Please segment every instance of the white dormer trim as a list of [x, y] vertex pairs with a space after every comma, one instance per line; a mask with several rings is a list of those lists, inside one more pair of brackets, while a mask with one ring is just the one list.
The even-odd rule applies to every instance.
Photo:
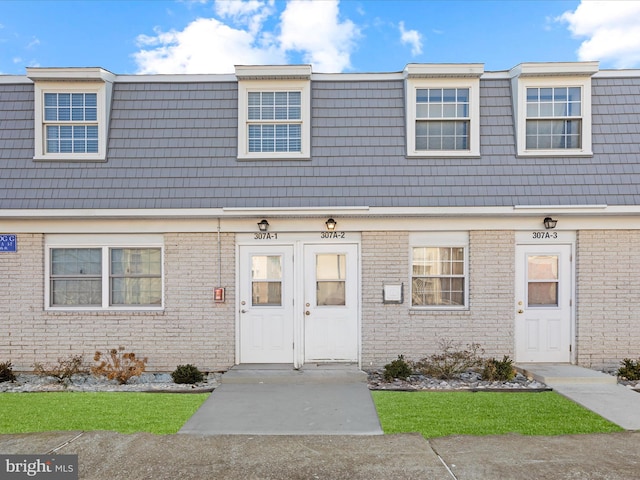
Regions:
[[310, 80], [312, 71], [311, 65], [259, 65], [253, 66], [241, 65], [235, 66], [235, 76], [239, 80]]
[[[484, 64], [408, 64], [402, 73], [405, 79], [405, 100], [407, 157], [419, 158], [474, 157], [480, 157], [480, 78], [484, 71]], [[416, 144], [417, 103], [416, 98], [417, 90], [427, 88], [469, 88], [469, 148], [464, 150], [418, 150]]]
[[[509, 71], [512, 85], [512, 102], [516, 127], [517, 156], [592, 156], [592, 132], [591, 77], [598, 72], [598, 62], [554, 62], [550, 63], [521, 63]], [[527, 88], [535, 88], [580, 87], [581, 91], [582, 129], [581, 148], [571, 149], [527, 149], [526, 138], [527, 114], [526, 110], [527, 100]]]
[[573, 76], [581, 76], [590, 77], [599, 71], [599, 62], [538, 62], [536, 63], [520, 63], [509, 71], [511, 78], [516, 77], [522, 78], [529, 77], [545, 77], [550, 76], [554, 77]]
[[[106, 161], [108, 129], [113, 86], [116, 76], [110, 72], [100, 68], [27, 68], [27, 77], [34, 82], [34, 127], [35, 131], [34, 140], [34, 160], [55, 161]], [[98, 147], [98, 153], [47, 153], [46, 148], [44, 110], [44, 93], [96, 93], [97, 103]]]
[[484, 64], [480, 63], [473, 63], [469, 64], [407, 64], [403, 72], [404, 78], [479, 78], [484, 72]]
[[[237, 141], [238, 149], [237, 156], [238, 160], [308, 160], [311, 156], [310, 148], [311, 142], [311, 65], [288, 65], [286, 66], [236, 66], [235, 74], [238, 81], [238, 136]], [[301, 119], [292, 121], [284, 121], [284, 123], [298, 123], [301, 128], [301, 150], [294, 152], [250, 152], [248, 138], [249, 124], [276, 124], [278, 121], [250, 121], [248, 117], [248, 98], [250, 92], [300, 92], [301, 100]]]

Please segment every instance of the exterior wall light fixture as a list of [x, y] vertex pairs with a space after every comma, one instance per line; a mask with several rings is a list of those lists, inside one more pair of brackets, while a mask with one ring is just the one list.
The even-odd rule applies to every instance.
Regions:
[[543, 221], [546, 230], [547, 229], [553, 229], [556, 227], [557, 221], [558, 220], [553, 219], [550, 217], [545, 217]]
[[258, 222], [258, 226], [260, 231], [262, 232], [266, 232], [268, 230], [269, 224], [267, 220], [265, 219], [261, 220], [263, 221]]
[[329, 218], [325, 223], [328, 231], [334, 231], [336, 227], [337, 223], [333, 218]]

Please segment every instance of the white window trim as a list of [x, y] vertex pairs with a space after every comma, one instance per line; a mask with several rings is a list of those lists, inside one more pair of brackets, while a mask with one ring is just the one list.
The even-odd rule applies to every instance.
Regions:
[[[405, 91], [406, 133], [407, 157], [422, 158], [441, 157], [480, 157], [480, 77], [484, 71], [484, 64], [410, 64], [405, 67], [404, 73], [405, 79]], [[469, 88], [469, 117], [470, 121], [469, 140], [469, 150], [416, 150], [416, 90], [422, 88]]]
[[[237, 159], [242, 160], [310, 160], [310, 124], [311, 118], [310, 95], [310, 80], [290, 79], [259, 80], [253, 79], [247, 80], [239, 79], [238, 86], [238, 152]], [[248, 137], [248, 126], [250, 122], [248, 118], [248, 92], [260, 92], [263, 91], [299, 91], [301, 95], [301, 152], [249, 152]]]
[[[408, 282], [409, 286], [409, 309], [415, 311], [466, 311], [470, 310], [469, 299], [470, 284], [469, 263], [469, 232], [417, 232], [409, 234], [409, 278]], [[416, 306], [412, 305], [413, 285], [413, 248], [432, 247], [455, 248], [459, 247], [464, 249], [464, 277], [465, 281], [464, 302], [464, 306], [440, 306], [436, 305]]]
[[[45, 68], [28, 67], [27, 72], [27, 77], [34, 82], [34, 127], [35, 131], [34, 140], [35, 147], [34, 160], [57, 161], [105, 161], [106, 157], [108, 137], [108, 129], [113, 86], [116, 76], [112, 73], [97, 67]], [[44, 114], [44, 93], [97, 93], [98, 153], [47, 153]]]
[[[302, 80], [291, 80], [283, 81], [279, 80], [263, 81], [239, 81], [238, 116], [238, 159], [247, 160], [282, 159], [304, 160], [310, 158], [310, 82]], [[247, 119], [248, 111], [248, 92], [261, 92], [263, 91], [299, 91], [301, 95], [301, 152], [249, 152], [248, 139], [248, 126], [251, 122]]]
[[[44, 280], [45, 302], [44, 307], [45, 311], [164, 311], [165, 276], [164, 263], [164, 243], [162, 235], [80, 235], [48, 235], [45, 240], [45, 269]], [[102, 252], [102, 306], [51, 306], [50, 275], [51, 250], [55, 248], [100, 248]], [[109, 252], [110, 248], [161, 248], [161, 285], [162, 293], [160, 305], [141, 305], [110, 306], [109, 291], [110, 279]]]
[[[81, 82], [77, 83], [49, 82], [37, 82], [35, 86], [35, 149], [34, 160], [93, 161], [103, 161], [106, 157], [107, 124], [105, 83]], [[98, 153], [46, 153], [46, 127], [47, 123], [44, 119], [44, 93], [96, 93], [97, 97]], [[81, 125], [93, 122], [76, 122]], [[73, 125], [74, 121], [68, 124]]]
[[[516, 126], [517, 155], [525, 157], [574, 156], [592, 156], [592, 117], [591, 76], [598, 72], [598, 62], [572, 62], [568, 63], [526, 63], [518, 65], [511, 70], [513, 103]], [[526, 92], [529, 87], [537, 88], [548, 87], [581, 87], [582, 132], [581, 149], [526, 149]]]

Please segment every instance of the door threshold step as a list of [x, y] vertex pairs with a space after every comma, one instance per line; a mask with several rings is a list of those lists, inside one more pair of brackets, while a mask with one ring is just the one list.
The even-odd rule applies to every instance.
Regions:
[[539, 382], [552, 386], [555, 384], [585, 384], [598, 385], [617, 384], [617, 377], [611, 375], [575, 365], [567, 364], [526, 363], [520, 363], [515, 366], [518, 371], [524, 375], [532, 378]]
[[295, 369], [289, 364], [241, 364], [233, 367], [222, 375], [221, 382], [225, 384], [238, 383], [257, 384], [322, 383], [344, 383], [367, 382], [367, 374], [358, 368], [356, 364], [305, 364], [301, 369]]

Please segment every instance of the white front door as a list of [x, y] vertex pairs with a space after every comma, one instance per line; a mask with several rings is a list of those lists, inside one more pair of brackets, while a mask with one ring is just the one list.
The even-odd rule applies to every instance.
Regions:
[[348, 244], [319, 245], [309, 244], [304, 246], [304, 361], [357, 361], [358, 351], [358, 263], [357, 259], [358, 245]]
[[293, 246], [244, 246], [240, 248], [240, 278], [239, 291], [240, 311], [239, 330], [240, 342], [239, 357], [240, 363], [293, 363], [294, 358], [293, 345], [294, 318], [293, 303], [294, 284], [293, 279]]
[[516, 245], [516, 300], [515, 329], [516, 349], [515, 360], [522, 363], [531, 362], [546, 362], [567, 363], [571, 361], [572, 327], [572, 278], [571, 245]]

